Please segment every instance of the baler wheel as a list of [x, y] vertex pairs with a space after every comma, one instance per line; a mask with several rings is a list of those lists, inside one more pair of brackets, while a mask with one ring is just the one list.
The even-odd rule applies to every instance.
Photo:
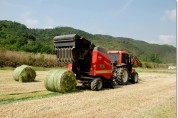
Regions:
[[91, 90], [96, 91], [98, 91], [102, 89], [103, 87], [103, 83], [101, 79], [102, 78], [95, 78], [91, 83]]

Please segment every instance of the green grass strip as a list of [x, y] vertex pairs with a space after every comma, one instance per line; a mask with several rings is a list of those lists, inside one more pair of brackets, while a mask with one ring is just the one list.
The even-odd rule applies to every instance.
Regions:
[[[15, 102], [24, 101], [30, 100], [39, 99], [50, 97], [63, 95], [63, 93], [55, 92], [51, 92], [46, 90], [44, 91], [36, 91], [24, 93], [16, 93], [8, 94], [0, 95], [0, 104], [7, 104]], [[68, 93], [64, 93], [67, 94], [71, 94], [81, 92], [87, 89], [78, 89], [78, 88]]]
[[0, 104], [6, 104], [14, 102], [29, 100], [38, 99], [44, 98], [52, 96], [57, 96], [62, 94], [60, 93], [45, 91], [33, 91], [35, 92], [21, 93], [16, 93], [4, 95], [0, 95]]

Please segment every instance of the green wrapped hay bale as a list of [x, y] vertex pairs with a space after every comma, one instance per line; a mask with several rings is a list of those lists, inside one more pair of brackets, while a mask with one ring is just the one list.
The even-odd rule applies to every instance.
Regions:
[[55, 78], [56, 80], [57, 75], [61, 76], [64, 71], [54, 70], [50, 70], [48, 73], [48, 74], [45, 79], [44, 81], [45, 87], [47, 90], [52, 91], [56, 91], [54, 84]]
[[46, 79], [44, 81], [45, 88], [50, 91], [56, 92], [60, 92], [63, 93], [72, 91], [76, 86], [77, 85], [76, 78], [73, 72], [69, 71], [53, 70], [51, 70], [46, 77]]
[[14, 80], [21, 82], [33, 82], [35, 80], [36, 74], [36, 73], [32, 67], [27, 65], [23, 65], [18, 67], [14, 70], [13, 75]]
[[54, 84], [56, 91], [61, 92], [69, 92], [75, 88], [77, 84], [76, 79], [76, 78], [73, 72], [69, 71], [65, 71], [60, 78], [60, 76], [57, 77]]

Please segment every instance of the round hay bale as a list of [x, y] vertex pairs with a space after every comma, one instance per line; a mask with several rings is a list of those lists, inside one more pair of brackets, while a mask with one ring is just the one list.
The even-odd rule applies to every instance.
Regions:
[[76, 86], [77, 85], [76, 78], [73, 72], [69, 71], [53, 70], [51, 70], [46, 77], [45, 81], [44, 82], [45, 88], [50, 91], [56, 92], [60, 92], [63, 93], [72, 91]]
[[14, 80], [21, 82], [33, 82], [35, 80], [36, 74], [36, 73], [32, 67], [27, 65], [23, 65], [18, 67], [14, 70], [13, 75]]
[[63, 92], [64, 93], [65, 92], [69, 92], [76, 87], [77, 84], [76, 79], [76, 78], [73, 72], [69, 71], [65, 71], [60, 78], [59, 75], [56, 79], [55, 85], [56, 91]]
[[57, 71], [60, 71], [58, 70], [50, 70], [48, 73], [48, 74], [45, 79], [45, 81], [44, 79], [45, 88], [50, 91], [56, 91], [55, 87], [54, 86], [54, 81], [56, 77], [56, 76], [58, 73], [62, 75], [62, 73]]

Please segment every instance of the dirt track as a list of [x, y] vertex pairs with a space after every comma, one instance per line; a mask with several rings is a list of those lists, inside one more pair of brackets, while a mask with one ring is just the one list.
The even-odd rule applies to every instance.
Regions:
[[[107, 118], [111, 117], [114, 118], [139, 117], [176, 117], [176, 74], [164, 73], [140, 73], [140, 82], [137, 84], [132, 84], [124, 86], [121, 86], [115, 89], [105, 89], [101, 91], [94, 91], [88, 90], [76, 93], [64, 94], [59, 96], [23, 101], [13, 102], [15, 103], [1, 104], [0, 107], [0, 118], [9, 117], [9, 118], [16, 117], [20, 118], [33, 117], [49, 117], [53, 118], [55, 117], [59, 118], [68, 117], [78, 117]], [[17, 93], [21, 92], [23, 93], [31, 91], [44, 91], [45, 89], [43, 85], [43, 79], [47, 73], [46, 71], [37, 71], [37, 78], [40, 82], [29, 83], [21, 84], [14, 82], [11, 76], [12, 71], [0, 71], [0, 96], [12, 93]]]

